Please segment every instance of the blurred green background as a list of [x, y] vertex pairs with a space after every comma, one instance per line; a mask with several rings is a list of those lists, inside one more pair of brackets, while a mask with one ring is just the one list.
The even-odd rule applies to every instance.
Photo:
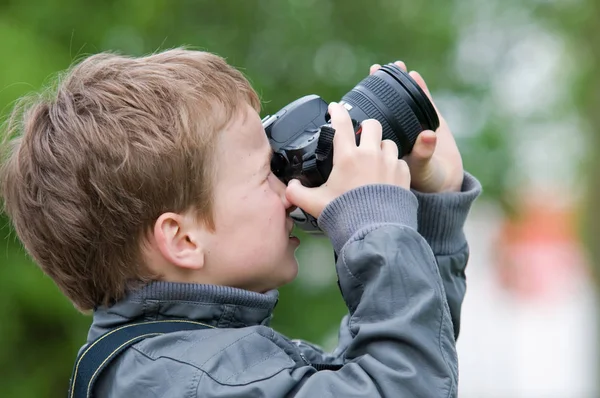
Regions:
[[[40, 89], [55, 74], [87, 54], [110, 50], [137, 55], [183, 45], [214, 52], [243, 70], [264, 101], [264, 114], [273, 113], [297, 97], [315, 92], [328, 101], [338, 100], [368, 73], [370, 64], [402, 60], [425, 77], [437, 104], [450, 123], [464, 156], [465, 166], [483, 182], [486, 201], [495, 205], [503, 214], [518, 217], [520, 193], [532, 187], [564, 193], [567, 200], [575, 202], [588, 247], [593, 255], [599, 250], [595, 204], [600, 197], [597, 181], [598, 159], [593, 148], [598, 148], [598, 135], [593, 128], [598, 122], [600, 42], [596, 24], [600, 15], [598, 1], [436, 0], [224, 0], [220, 1], [164, 0], [44, 0], [0, 0], [0, 109], [4, 118], [20, 95]], [[86, 335], [91, 318], [77, 313], [53, 284], [25, 255], [5, 217], [0, 219], [0, 395], [4, 397], [64, 397], [73, 360]], [[290, 336], [315, 341], [331, 348], [335, 343], [337, 325], [345, 309], [337, 288], [329, 242], [304, 236], [299, 255], [301, 267], [299, 280], [282, 289], [273, 327]]]

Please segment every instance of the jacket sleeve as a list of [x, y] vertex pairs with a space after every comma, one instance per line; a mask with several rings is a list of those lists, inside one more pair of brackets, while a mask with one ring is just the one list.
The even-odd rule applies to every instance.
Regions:
[[464, 232], [464, 225], [472, 204], [481, 192], [481, 185], [472, 175], [465, 173], [461, 192], [454, 192], [429, 194], [413, 191], [419, 201], [418, 220], [418, 231], [424, 237], [434, 253], [436, 261], [444, 286], [452, 318], [455, 340], [459, 336], [461, 308], [466, 290], [466, 278], [465, 271], [469, 257], [469, 247]]
[[317, 371], [311, 366], [295, 367], [264, 383], [271, 391], [282, 390], [277, 388], [278, 384], [287, 382], [290, 389], [284, 396], [300, 398], [311, 397], [455, 397], [457, 393], [457, 358], [451, 320], [442, 282], [433, 253], [425, 240], [417, 231], [417, 200], [412, 192], [397, 187], [382, 185], [372, 185], [350, 191], [329, 204], [318, 221], [330, 238], [339, 257], [336, 265], [341, 291], [349, 312], [348, 323], [349, 344], [340, 358], [344, 365], [339, 371]]
[[[452, 320], [455, 339], [457, 339], [460, 331], [460, 320], [461, 308], [466, 290], [466, 280], [465, 271], [469, 255], [469, 247], [463, 230], [465, 222], [473, 202], [481, 194], [481, 186], [477, 179], [468, 173], [465, 173], [461, 192], [428, 194], [413, 191], [418, 201], [418, 231], [425, 239], [432, 250], [443, 282]], [[341, 321], [336, 349], [330, 353], [326, 352], [319, 346], [300, 340], [293, 340], [308, 360], [314, 363], [318, 362], [331, 364], [342, 363], [344, 354], [352, 339], [349, 329], [350, 314], [347, 314]]]

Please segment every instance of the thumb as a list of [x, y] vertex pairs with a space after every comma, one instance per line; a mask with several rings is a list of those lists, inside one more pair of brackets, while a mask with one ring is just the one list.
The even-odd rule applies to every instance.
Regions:
[[293, 179], [288, 184], [286, 191], [286, 197], [289, 202], [305, 211], [317, 219], [322, 211], [316, 203], [316, 192], [313, 191], [319, 188], [308, 188], [303, 186], [297, 179]]
[[429, 130], [425, 130], [419, 135], [411, 152], [408, 156], [407, 159], [412, 165], [417, 167], [422, 166], [428, 163], [432, 157], [435, 151], [437, 141], [437, 137], [435, 132]]

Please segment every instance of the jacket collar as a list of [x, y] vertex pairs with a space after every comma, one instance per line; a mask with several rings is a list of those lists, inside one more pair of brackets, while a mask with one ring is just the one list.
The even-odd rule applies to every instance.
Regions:
[[109, 307], [98, 307], [93, 313], [93, 322], [88, 334], [88, 342], [92, 341], [109, 330], [132, 322], [154, 320], [177, 319], [184, 319], [202, 322], [218, 328], [236, 328], [257, 325], [268, 325], [272, 317], [273, 310], [278, 300], [278, 292], [273, 290], [263, 294], [225, 286], [208, 285], [162, 282], [153, 282], [128, 294], [124, 299]]

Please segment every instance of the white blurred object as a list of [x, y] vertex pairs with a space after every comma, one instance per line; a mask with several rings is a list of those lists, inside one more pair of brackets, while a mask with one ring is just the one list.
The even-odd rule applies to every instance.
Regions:
[[[547, 246], [538, 243], [515, 249], [510, 255], [516, 267], [521, 266], [527, 283], [540, 284], [541, 288], [527, 294], [520, 294], [518, 285], [514, 290], [503, 286], [499, 277], [497, 250], [494, 245], [498, 240], [503, 220], [497, 209], [488, 203], [480, 202], [473, 209], [466, 230], [471, 247], [471, 256], [467, 271], [468, 287], [462, 313], [461, 334], [458, 343], [460, 367], [459, 397], [464, 398], [589, 398], [598, 396], [595, 379], [597, 374], [596, 359], [596, 300], [594, 288], [584, 271], [583, 257], [579, 251], [550, 240]], [[532, 279], [543, 275], [534, 269], [540, 265], [548, 264], [547, 273], [560, 273], [560, 279]], [[562, 264], [573, 272], [560, 272]], [[568, 261], [566, 265], [557, 262]], [[515, 268], [516, 276], [520, 270]], [[551, 261], [557, 261], [554, 267]]]

